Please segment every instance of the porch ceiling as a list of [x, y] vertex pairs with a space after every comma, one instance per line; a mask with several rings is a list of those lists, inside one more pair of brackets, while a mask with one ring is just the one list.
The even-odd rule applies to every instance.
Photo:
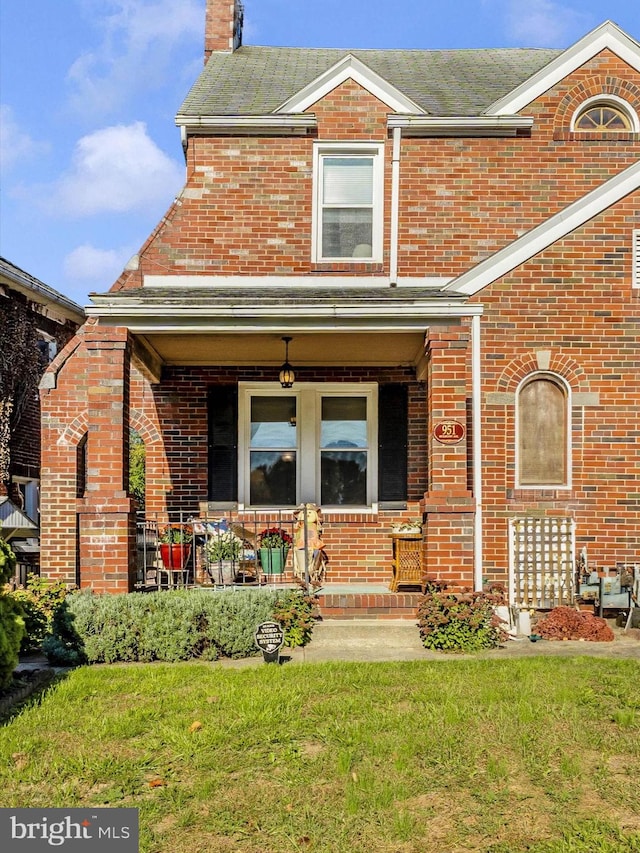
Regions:
[[164, 364], [180, 366], [251, 366], [258, 365], [279, 367], [284, 360], [284, 345], [281, 339], [283, 334], [290, 334], [292, 338], [289, 348], [289, 360], [295, 368], [317, 366], [417, 366], [423, 356], [425, 331], [389, 332], [295, 333], [284, 330], [280, 333], [236, 333], [208, 334], [153, 333], [137, 336], [140, 343]]

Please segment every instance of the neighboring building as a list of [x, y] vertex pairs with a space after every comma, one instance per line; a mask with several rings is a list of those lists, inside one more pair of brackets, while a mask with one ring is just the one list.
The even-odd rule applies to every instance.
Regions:
[[20, 529], [11, 526], [14, 520], [25, 514], [36, 527], [39, 523], [40, 461], [40, 408], [37, 388], [41, 375], [60, 349], [71, 339], [85, 319], [83, 308], [8, 261], [0, 257], [0, 344], [2, 363], [0, 367], [0, 398], [2, 473], [0, 480], [0, 499], [4, 498], [0, 517], [4, 517], [5, 535], [14, 530], [12, 544], [24, 564], [37, 564], [38, 545], [36, 535], [23, 542], [27, 529], [20, 524]]
[[[49, 369], [42, 395], [45, 460], [43, 543], [49, 573], [73, 582], [86, 586], [108, 591], [132, 589], [135, 576], [134, 510], [126, 488], [128, 431], [133, 426], [146, 442], [146, 509], [152, 513], [197, 513], [200, 502], [236, 508], [241, 518], [313, 501], [324, 507], [324, 537], [330, 557], [327, 582], [381, 583], [390, 579], [392, 521], [423, 517], [423, 563], [427, 574], [461, 588], [509, 580], [513, 601], [525, 602], [528, 583], [557, 599], [557, 585], [572, 585], [574, 561], [583, 548], [597, 568], [640, 560], [640, 380], [640, 45], [611, 22], [604, 23], [568, 49], [358, 50], [258, 47], [241, 45], [242, 9], [237, 0], [208, 0], [206, 27], [206, 65], [178, 113], [187, 169], [185, 188], [108, 294], [93, 296], [87, 323]], [[292, 388], [282, 388], [277, 376], [286, 352], [297, 374]]]

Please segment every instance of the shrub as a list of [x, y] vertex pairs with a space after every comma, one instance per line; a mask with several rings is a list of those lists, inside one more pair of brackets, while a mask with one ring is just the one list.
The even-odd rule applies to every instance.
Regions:
[[18, 603], [5, 593], [0, 593], [0, 690], [4, 689], [11, 683], [14, 671], [18, 662], [20, 645], [24, 632], [24, 623]]
[[305, 646], [310, 641], [315, 621], [316, 597], [307, 595], [301, 590], [290, 590], [279, 596], [273, 610], [273, 617], [284, 629], [284, 645], [290, 648]]
[[507, 634], [500, 626], [502, 621], [495, 615], [495, 607], [504, 603], [504, 597], [500, 593], [475, 592], [458, 595], [447, 592], [433, 583], [430, 592], [423, 597], [418, 608], [418, 624], [422, 641], [425, 647], [432, 650], [463, 652], [472, 652], [495, 647], [508, 638]]
[[4, 591], [4, 585], [15, 572], [16, 560], [14, 552], [1, 536], [0, 539], [0, 691], [12, 682], [13, 673], [18, 662], [20, 645], [25, 630], [24, 621], [19, 603], [13, 599], [9, 593]]
[[67, 596], [62, 607], [55, 611], [59, 618], [52, 637], [47, 638], [43, 645], [46, 653], [71, 658], [75, 652], [79, 661], [100, 662], [131, 661], [175, 661], [196, 658], [214, 660], [221, 656], [235, 658], [251, 656], [259, 653], [254, 642], [257, 625], [275, 618], [283, 620], [286, 644], [292, 647], [309, 642], [312, 624], [312, 601], [298, 592], [284, 594], [275, 590], [249, 589], [218, 592], [207, 590], [180, 590], [150, 593], [132, 593], [120, 595], [98, 595], [88, 592], [75, 593]]
[[0, 589], [4, 586], [14, 574], [16, 566], [17, 560], [12, 549], [0, 534]]
[[84, 651], [82, 640], [78, 633], [74, 624], [75, 618], [68, 605], [69, 598], [65, 598], [55, 607], [51, 627], [51, 633], [44, 637], [42, 648], [51, 664], [66, 666], [75, 666], [87, 662], [87, 657]]
[[55, 609], [64, 599], [67, 593], [67, 588], [64, 583], [60, 581], [53, 583], [36, 575], [30, 574], [27, 579], [26, 587], [14, 590], [11, 594], [12, 598], [19, 602], [25, 623], [25, 632], [20, 649], [21, 653], [29, 653], [39, 650], [46, 635], [50, 633]]

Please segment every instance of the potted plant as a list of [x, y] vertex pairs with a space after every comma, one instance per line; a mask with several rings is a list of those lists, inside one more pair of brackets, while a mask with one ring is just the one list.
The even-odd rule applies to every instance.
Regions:
[[422, 523], [421, 519], [411, 519], [409, 520], [392, 523], [391, 528], [393, 534], [420, 534], [422, 531]]
[[232, 583], [236, 575], [235, 566], [242, 550], [243, 542], [232, 530], [216, 530], [208, 539], [205, 546], [205, 552], [208, 563], [218, 567], [220, 583]]
[[168, 569], [183, 570], [189, 559], [191, 552], [191, 546], [193, 535], [191, 525], [175, 524], [169, 524], [162, 529], [159, 534], [160, 552], [163, 565]]
[[276, 527], [271, 527], [263, 530], [258, 536], [260, 560], [263, 569], [266, 574], [283, 574], [285, 564], [292, 542], [292, 537], [287, 531], [282, 528]]

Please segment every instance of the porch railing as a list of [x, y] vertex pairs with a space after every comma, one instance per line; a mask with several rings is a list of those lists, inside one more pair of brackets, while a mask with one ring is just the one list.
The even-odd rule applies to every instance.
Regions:
[[[219, 587], [251, 584], [256, 585], [268, 583], [292, 583], [294, 565], [292, 547], [297, 520], [293, 512], [278, 511], [274, 512], [225, 510], [221, 512], [204, 512], [196, 516], [179, 514], [158, 516], [147, 514], [139, 516], [137, 523], [137, 585], [139, 589], [166, 588], [172, 586], [197, 585]], [[283, 562], [275, 562], [275, 557], [266, 556], [260, 544], [265, 531], [280, 531], [286, 544], [280, 551]], [[299, 580], [308, 587], [308, 571]]]

